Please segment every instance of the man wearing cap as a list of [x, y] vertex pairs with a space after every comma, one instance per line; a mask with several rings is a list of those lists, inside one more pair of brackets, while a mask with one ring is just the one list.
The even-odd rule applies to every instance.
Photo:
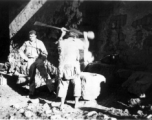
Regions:
[[61, 102], [60, 109], [63, 110], [64, 106], [65, 99], [66, 97], [69, 84], [70, 80], [72, 82], [74, 86], [74, 90], [75, 104], [74, 108], [76, 108], [80, 105], [78, 105], [78, 101], [81, 95], [81, 88], [80, 71], [80, 67], [79, 56], [80, 58], [79, 51], [81, 49], [85, 49], [85, 47], [88, 47], [88, 40], [86, 36], [86, 32], [84, 32], [84, 38], [86, 38], [82, 40], [78, 38], [78, 34], [73, 32], [70, 32], [68, 35], [65, 28], [61, 28], [61, 32], [62, 32], [61, 36], [58, 41], [57, 44], [58, 42], [59, 61], [58, 70], [59, 70], [58, 75], [58, 87], [57, 96], [61, 98]]
[[30, 98], [34, 97], [35, 87], [35, 81], [36, 67], [39, 70], [40, 74], [44, 79], [47, 85], [49, 76], [47, 73], [47, 71], [45, 67], [44, 62], [46, 61], [48, 53], [43, 42], [41, 40], [37, 39], [36, 31], [35, 30], [31, 30], [30, 32], [29, 30], [29, 40], [25, 41], [24, 43], [19, 50], [19, 53], [22, 58], [27, 62], [28, 75], [29, 83], [30, 81], [29, 96]]

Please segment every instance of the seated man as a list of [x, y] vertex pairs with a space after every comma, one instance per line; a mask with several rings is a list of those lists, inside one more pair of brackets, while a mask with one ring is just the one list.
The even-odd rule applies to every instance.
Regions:
[[[79, 98], [81, 95], [81, 86], [80, 73], [79, 52], [80, 49], [85, 49], [85, 48], [88, 44], [87, 45], [88, 41], [86, 32], [84, 32], [84, 38], [86, 38], [82, 40], [77, 38], [78, 34], [77, 34], [73, 32], [68, 33], [70, 34], [66, 34], [66, 29], [64, 28], [61, 29], [62, 33], [60, 38], [58, 41], [59, 60], [59, 64], [58, 69], [59, 70], [58, 74], [58, 78], [59, 82], [58, 85], [58, 89], [57, 96], [61, 98], [61, 103], [60, 107], [61, 111], [64, 107], [64, 104], [67, 93], [68, 88], [70, 80], [74, 85], [74, 90], [75, 102], [75, 106], [73, 107], [77, 108], [78, 106], [78, 102]], [[66, 37], [66, 36], [68, 37], [63, 39], [63, 37]]]
[[49, 75], [47, 74], [47, 70], [44, 64], [47, 58], [48, 53], [45, 47], [43, 42], [37, 39], [36, 31], [32, 30], [29, 33], [29, 40], [25, 41], [24, 43], [19, 50], [19, 53], [22, 58], [27, 62], [27, 69], [29, 70], [28, 74], [28, 78], [30, 83], [29, 94], [29, 95], [32, 99], [34, 97], [35, 87], [35, 81], [36, 67], [40, 72], [40, 74], [45, 81], [50, 91], [51, 88], [49, 86]]

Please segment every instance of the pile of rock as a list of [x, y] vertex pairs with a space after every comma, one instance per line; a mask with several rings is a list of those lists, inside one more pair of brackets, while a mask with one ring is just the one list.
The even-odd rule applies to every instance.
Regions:
[[48, 103], [43, 101], [39, 99], [34, 99], [36, 100], [29, 100], [25, 106], [20, 106], [16, 104], [9, 106], [11, 107], [11, 111], [8, 111], [8, 114], [2, 119], [12, 119], [10, 120], [17, 119], [45, 119], [58, 120], [62, 119], [63, 120], [82, 119], [98, 119], [102, 118], [102, 120], [117, 120], [116, 118], [108, 116], [108, 115], [101, 113], [103, 112], [91, 111], [78, 109], [76, 110], [71, 107], [67, 105], [66, 104], [65, 111], [60, 111], [57, 106], [60, 105], [56, 102]]

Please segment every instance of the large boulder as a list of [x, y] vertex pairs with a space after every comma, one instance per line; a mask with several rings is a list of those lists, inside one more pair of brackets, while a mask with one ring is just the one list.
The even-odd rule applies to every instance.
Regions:
[[81, 72], [81, 77], [80, 75], [82, 82], [82, 95], [83, 99], [88, 100], [93, 100], [95, 99], [100, 95], [101, 91], [101, 84], [102, 82], [106, 82], [106, 78], [102, 75], [94, 73], [85, 72]]
[[85, 69], [84, 72], [87, 72], [100, 74], [104, 76], [105, 76], [106, 80], [106, 81], [108, 84], [112, 82], [114, 78], [114, 73], [116, 70], [116, 65], [112, 64], [106, 64], [99, 61], [95, 61], [95, 62], [88, 64]]

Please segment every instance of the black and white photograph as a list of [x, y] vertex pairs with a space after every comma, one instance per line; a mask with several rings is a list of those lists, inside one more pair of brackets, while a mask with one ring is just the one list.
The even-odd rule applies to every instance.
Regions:
[[152, 33], [152, 0], [1, 0], [0, 3], [0, 86], [0, 120], [76, 120], [131, 120], [135, 119], [142, 120], [152, 120]]

